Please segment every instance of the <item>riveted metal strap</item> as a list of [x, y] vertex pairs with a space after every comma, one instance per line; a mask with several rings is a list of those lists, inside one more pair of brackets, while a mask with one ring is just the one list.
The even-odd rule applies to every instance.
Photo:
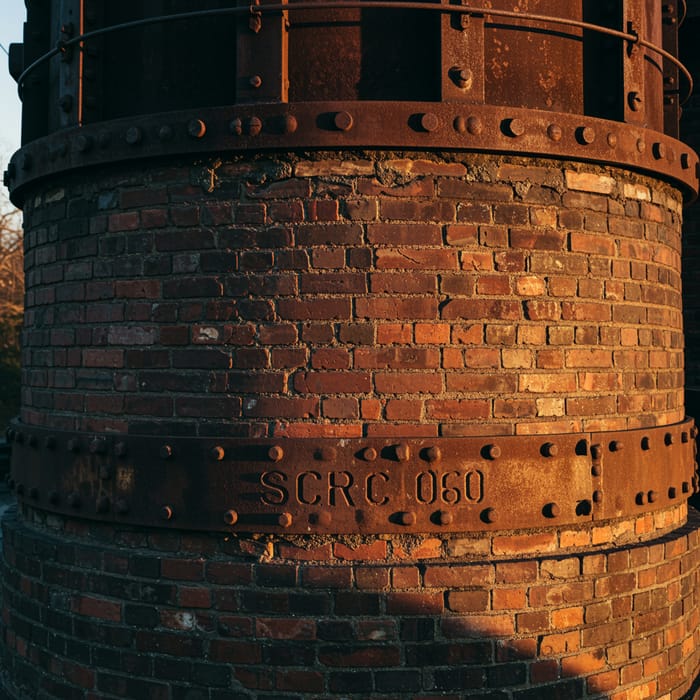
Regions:
[[15, 424], [7, 433], [13, 445], [11, 483], [20, 499], [43, 510], [107, 522], [199, 530], [267, 533], [369, 534], [482, 532], [568, 526], [636, 516], [681, 503], [697, 490], [694, 423], [687, 422], [645, 430], [580, 434], [419, 439], [256, 439], [155, 437], [57, 432]]
[[202, 155], [311, 147], [324, 149], [381, 148], [423, 150], [445, 149], [469, 152], [488, 152], [596, 162], [648, 172], [676, 182], [693, 198], [697, 192], [698, 156], [686, 145], [670, 137], [642, 127], [577, 115], [488, 105], [422, 102], [346, 102], [261, 104], [164, 113], [68, 129], [28, 144], [14, 155], [4, 176], [16, 204], [22, 201], [25, 187], [38, 179], [79, 168], [174, 155]]

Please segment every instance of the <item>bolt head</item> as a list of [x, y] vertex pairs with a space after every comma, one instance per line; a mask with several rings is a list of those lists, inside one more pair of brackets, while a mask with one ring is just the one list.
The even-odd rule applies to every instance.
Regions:
[[559, 125], [555, 124], [548, 125], [547, 133], [549, 138], [553, 141], [557, 142], [561, 140], [563, 136], [563, 130]]
[[432, 446], [427, 448], [425, 452], [425, 457], [428, 462], [433, 463], [440, 461], [442, 457], [442, 453], [440, 448], [436, 446]]
[[543, 509], [544, 516], [550, 518], [554, 518], [559, 517], [561, 513], [561, 508], [556, 502], [552, 502], [545, 505]]
[[287, 528], [291, 526], [293, 522], [293, 517], [290, 513], [286, 512], [279, 515], [278, 520], [278, 524], [282, 527]]
[[224, 522], [228, 525], [234, 525], [238, 520], [238, 514], [235, 510], [229, 509], [224, 514]]
[[253, 89], [257, 89], [261, 87], [263, 82], [262, 77], [256, 74], [257, 75], [252, 75], [249, 79], [249, 84]]
[[166, 460], [172, 458], [173, 454], [173, 449], [171, 445], [165, 444], [160, 447], [159, 454], [162, 459]]
[[467, 130], [470, 134], [475, 135], [480, 135], [483, 131], [483, 123], [480, 117], [472, 116], [467, 119]]
[[168, 505], [164, 505], [160, 510], [160, 515], [161, 519], [166, 520], [166, 521], [171, 520], [174, 514], [172, 507]]
[[138, 127], [133, 126], [127, 129], [125, 136], [125, 140], [127, 144], [131, 145], [135, 145], [139, 144], [142, 140], [143, 136], [142, 130]]
[[411, 451], [410, 446], [406, 443], [399, 443], [395, 448], [395, 452], [397, 460], [402, 462], [406, 462], [410, 459], [411, 455]]
[[225, 449], [221, 446], [213, 446], [210, 451], [210, 458], [215, 461], [222, 461], [225, 456]]
[[449, 525], [453, 522], [454, 518], [453, 514], [449, 511], [443, 510], [437, 511], [437, 520], [438, 524], [443, 525]]
[[501, 448], [497, 445], [490, 444], [485, 447], [485, 454], [488, 459], [494, 460], [500, 457], [502, 453]]

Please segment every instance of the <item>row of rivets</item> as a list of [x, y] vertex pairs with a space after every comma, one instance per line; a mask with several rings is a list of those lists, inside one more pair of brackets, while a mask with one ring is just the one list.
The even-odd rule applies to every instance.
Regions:
[[[15, 486], [10, 479], [9, 485], [14, 488], [17, 495], [22, 496], [26, 493], [33, 500], [38, 501], [40, 498], [40, 493], [38, 487], [32, 487], [27, 490], [23, 484], [19, 483]], [[66, 504], [71, 508], [78, 511], [83, 505], [83, 500], [78, 492], [73, 491], [67, 494], [65, 500]], [[102, 514], [109, 511], [112, 503], [108, 497], [102, 496], [96, 502], [95, 511]], [[130, 507], [128, 503], [125, 499], [117, 499], [114, 503], [114, 510], [117, 514], [124, 515], [130, 511]], [[51, 505], [56, 506], [60, 504], [61, 500], [61, 495], [56, 490], [50, 490], [47, 494], [47, 500]]]
[[[8, 441], [35, 447], [40, 443], [35, 435], [9, 429], [6, 433]], [[106, 455], [109, 450], [107, 441], [103, 438], [93, 438], [87, 446], [90, 454]], [[420, 451], [420, 456], [428, 462], [436, 462], [442, 460], [442, 450], [436, 446], [430, 446]], [[400, 443], [394, 446], [395, 458], [402, 462], [409, 461], [411, 457], [411, 446], [407, 443]], [[502, 454], [501, 448], [494, 444], [488, 444], [481, 449], [482, 458], [493, 460], [500, 458]], [[333, 447], [324, 447], [317, 450], [316, 457], [324, 461], [334, 461], [337, 457], [337, 449]], [[540, 448], [540, 454], [545, 457], [556, 457], [559, 453], [559, 447], [551, 442], [545, 442]], [[268, 458], [275, 463], [284, 459], [284, 449], [279, 444], [268, 448]], [[361, 458], [367, 461], [375, 461], [379, 454], [374, 447], [366, 447], [360, 452]], [[209, 454], [214, 461], [222, 461], [225, 457], [225, 447], [217, 445], [211, 448]], [[126, 457], [128, 450], [126, 442], [120, 441], [114, 444], [113, 453], [119, 457]], [[590, 446], [590, 453], [593, 460], [598, 461], [602, 459], [604, 447], [597, 443]], [[174, 448], [168, 444], [163, 444], [158, 451], [162, 459], [171, 459], [174, 455]], [[82, 448], [78, 438], [69, 438], [66, 443], [67, 450], [76, 454]], [[681, 443], [686, 444], [697, 437], [697, 429], [693, 428], [690, 432], [682, 431], [680, 435]], [[608, 445], [609, 452], [621, 452], [625, 446], [621, 440], [612, 440]], [[58, 445], [55, 436], [50, 435], [45, 438], [43, 443], [46, 448], [53, 450]], [[668, 432], [664, 434], [663, 442], [666, 447], [675, 445], [676, 439], [673, 433]], [[652, 446], [649, 436], [643, 436], [640, 441], [640, 448], [644, 451], [649, 451]]]

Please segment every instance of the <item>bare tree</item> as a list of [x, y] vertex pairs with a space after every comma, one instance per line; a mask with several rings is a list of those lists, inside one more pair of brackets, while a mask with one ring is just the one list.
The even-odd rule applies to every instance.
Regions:
[[20, 366], [20, 339], [23, 311], [24, 277], [23, 268], [23, 246], [22, 231], [19, 212], [13, 207], [2, 190], [0, 194], [0, 428], [13, 416], [17, 413], [19, 408]]

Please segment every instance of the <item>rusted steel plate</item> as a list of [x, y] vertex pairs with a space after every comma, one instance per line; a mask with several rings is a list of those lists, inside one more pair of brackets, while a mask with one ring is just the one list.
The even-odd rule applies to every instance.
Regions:
[[[686, 500], [694, 486], [693, 421], [681, 424], [642, 432], [568, 435], [417, 439], [296, 439], [264, 440], [145, 437], [59, 433], [16, 425], [8, 436], [13, 440], [12, 483], [20, 498], [40, 509], [103, 521], [212, 531], [362, 534], [477, 532], [562, 526], [636, 515]], [[623, 468], [612, 458], [614, 440], [627, 442]], [[637, 490], [664, 494], [638, 504]]]
[[696, 444], [685, 426], [669, 426], [668, 428], [602, 433], [595, 435], [596, 443], [591, 452], [597, 456], [594, 469], [601, 474], [594, 485], [600, 492], [600, 499], [597, 505], [601, 518], [615, 518], [632, 513], [662, 507], [689, 497], [695, 490], [695, 465]]
[[682, 142], [643, 127], [563, 113], [471, 104], [418, 102], [317, 102], [289, 104], [262, 104], [165, 113], [71, 129], [32, 142], [12, 157], [5, 179], [16, 203], [21, 203], [24, 187], [39, 178], [83, 167], [172, 155], [238, 152], [303, 148], [373, 148], [448, 149], [458, 151], [518, 154], [596, 162], [649, 172], [674, 181], [693, 197], [697, 192], [697, 155]]
[[[486, 100], [489, 104], [518, 106], [562, 112], [583, 113], [583, 47], [581, 28], [559, 26], [555, 32], [547, 23], [507, 18], [501, 19], [494, 17], [487, 25], [484, 53], [484, 64], [486, 72]], [[582, 4], [580, 0], [532, 0], [527, 5], [527, 12], [539, 15], [560, 17], [576, 21], [582, 21]], [[514, 0], [493, 0], [494, 9], [519, 12], [523, 4]]]

